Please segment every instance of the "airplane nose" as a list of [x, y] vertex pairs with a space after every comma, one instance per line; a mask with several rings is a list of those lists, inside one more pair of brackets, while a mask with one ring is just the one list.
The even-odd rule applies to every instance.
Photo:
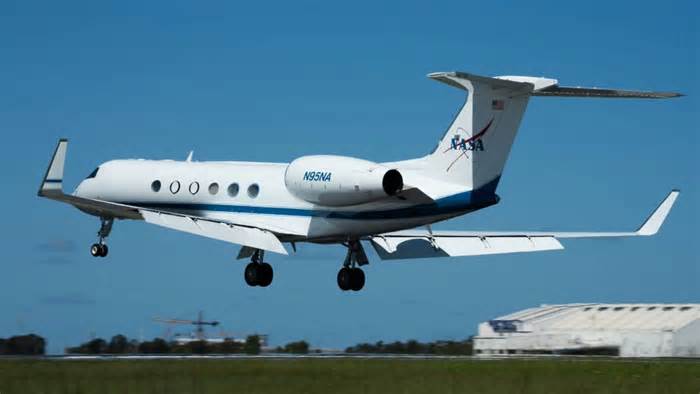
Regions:
[[77, 186], [74, 191], [73, 194], [76, 196], [80, 197], [84, 197], [84, 189], [85, 189], [84, 185], [85, 181], [81, 181]]

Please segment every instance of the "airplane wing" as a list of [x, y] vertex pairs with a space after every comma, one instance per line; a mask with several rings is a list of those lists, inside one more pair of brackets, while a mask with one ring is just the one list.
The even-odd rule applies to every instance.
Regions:
[[569, 238], [599, 238], [649, 236], [656, 234], [668, 215], [680, 192], [674, 189], [668, 195], [637, 231], [621, 232], [508, 232], [454, 231], [433, 232], [428, 230], [419, 230], [401, 231], [373, 236], [369, 239], [380, 257], [384, 260], [460, 256], [468, 256], [557, 250], [564, 249], [558, 239]]
[[97, 216], [109, 218], [142, 220], [152, 224], [209, 238], [216, 239], [257, 249], [266, 250], [282, 254], [288, 254], [283, 245], [275, 233], [277, 229], [263, 228], [247, 223], [236, 223], [160, 210], [148, 209], [140, 207], [65, 194], [62, 187], [63, 173], [68, 141], [62, 138], [58, 144], [38, 192], [38, 196], [66, 203], [74, 206], [84, 212]]
[[226, 222], [209, 219], [174, 214], [166, 212], [140, 209], [140, 212], [145, 222], [168, 228], [197, 235], [259, 249], [266, 250], [282, 254], [288, 254], [281, 242], [274, 233], [265, 229], [242, 226]]

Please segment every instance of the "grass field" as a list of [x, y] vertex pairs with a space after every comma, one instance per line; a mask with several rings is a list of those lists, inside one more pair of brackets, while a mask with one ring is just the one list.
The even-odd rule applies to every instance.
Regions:
[[458, 360], [381, 360], [351, 359], [225, 360], [77, 360], [73, 361], [31, 360], [0, 360], [0, 394], [61, 393], [333, 393], [623, 393], [700, 393], [700, 362], [684, 361], [533, 360], [506, 360], [484, 361]]

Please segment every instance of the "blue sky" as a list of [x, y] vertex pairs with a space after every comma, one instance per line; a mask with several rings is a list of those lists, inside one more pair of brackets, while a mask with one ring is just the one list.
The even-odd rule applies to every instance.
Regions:
[[[117, 333], [149, 337], [163, 334], [163, 327], [151, 322], [151, 316], [194, 317], [200, 308], [234, 334], [266, 332], [274, 345], [304, 338], [316, 346], [340, 348], [362, 341], [460, 339], [475, 333], [478, 322], [515, 310], [545, 303], [590, 302], [698, 302], [700, 298], [698, 178], [698, 6], [693, 2], [587, 2], [575, 5], [493, 2], [487, 5], [462, 2], [279, 2], [58, 2], [8, 1], [0, 3], [0, 127], [6, 142], [0, 165], [6, 184], [2, 199], [4, 205], [0, 337], [31, 331], [47, 337], [51, 353], [95, 335], [109, 337]], [[680, 91], [689, 96], [665, 101], [536, 98], [531, 101], [499, 188], [500, 205], [434, 227], [445, 229], [540, 230], [614, 230], [635, 228], [672, 187], [683, 191], [660, 235], [645, 239], [568, 241], [564, 252], [382, 263], [371, 249], [366, 288], [360, 293], [340, 293], [334, 280], [344, 254], [342, 247], [302, 245], [297, 256], [269, 258], [275, 269], [275, 283], [268, 289], [248, 288], [241, 277], [245, 263], [233, 261], [238, 247], [133, 222], [118, 222], [110, 239], [110, 258], [95, 260], [88, 253], [99, 222], [67, 206], [36, 198], [35, 193], [58, 137], [71, 138], [65, 184], [71, 189], [99, 163], [114, 158], [185, 158], [190, 149], [198, 160], [289, 161], [301, 155], [325, 153], [388, 161], [421, 156], [433, 147], [463, 100], [462, 92], [424, 78], [428, 72], [458, 70], [488, 75], [529, 75], [559, 78], [561, 84]]]

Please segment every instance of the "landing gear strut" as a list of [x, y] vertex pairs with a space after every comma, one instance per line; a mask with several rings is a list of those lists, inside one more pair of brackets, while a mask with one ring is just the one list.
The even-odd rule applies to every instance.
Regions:
[[105, 242], [105, 240], [109, 235], [111, 231], [113, 223], [113, 218], [101, 218], [101, 226], [98, 232], [99, 241], [91, 246], [90, 252], [93, 257], [106, 257], [108, 253], [108, 247]]
[[351, 240], [346, 244], [348, 251], [343, 266], [339, 271], [337, 277], [338, 286], [341, 290], [346, 291], [350, 290], [357, 291], [361, 290], [364, 286], [365, 282], [365, 273], [356, 265], [363, 265], [368, 264], [368, 260], [362, 246], [358, 240]]
[[257, 286], [266, 287], [270, 285], [273, 279], [273, 270], [270, 264], [263, 262], [264, 251], [260, 250], [256, 250], [251, 257], [251, 262], [245, 267], [244, 278], [247, 284], [252, 287]]

